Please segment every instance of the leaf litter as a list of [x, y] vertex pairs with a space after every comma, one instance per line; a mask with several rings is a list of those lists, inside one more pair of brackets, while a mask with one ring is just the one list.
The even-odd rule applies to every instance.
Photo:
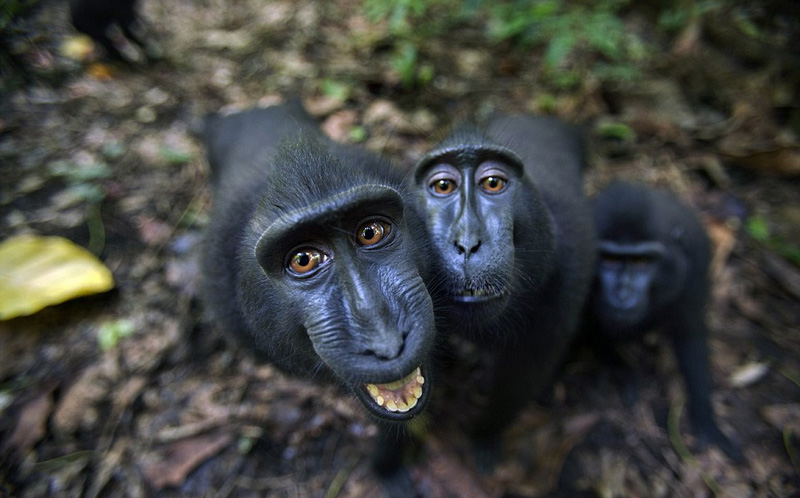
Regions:
[[[796, 266], [734, 222], [755, 215], [796, 228], [781, 208], [798, 205], [795, 163], [797, 140], [763, 89], [774, 81], [777, 96], [788, 87], [771, 66], [762, 73], [736, 63], [700, 31], [686, 34], [681, 47], [663, 60], [665, 71], [649, 75], [641, 86], [586, 84], [566, 93], [541, 85], [536, 74], [541, 51], [518, 52], [495, 46], [475, 51], [470, 30], [454, 31], [448, 43], [427, 46], [437, 72], [430, 86], [404, 94], [390, 66], [372, 46], [386, 35], [354, 14], [358, 2], [159, 2], [143, 0], [142, 10], [167, 50], [167, 60], [152, 67], [85, 66], [57, 53], [71, 35], [62, 4], [44, 3], [30, 21], [37, 34], [26, 55], [29, 61], [45, 55], [34, 83], [1, 102], [0, 147], [0, 229], [11, 236], [32, 232], [62, 236], [88, 248], [90, 204], [99, 210], [105, 239], [99, 257], [114, 274], [116, 292], [70, 301], [0, 323], [0, 437], [3, 447], [16, 449], [0, 458], [0, 479], [15, 496], [71, 495], [104, 496], [380, 496], [383, 492], [368, 467], [376, 426], [344, 392], [288, 377], [232, 346], [207, 322], [196, 299], [194, 250], [177, 248], [186, 240], [198, 240], [210, 204], [201, 142], [192, 133], [194, 122], [205, 113], [269, 103], [299, 93], [338, 140], [361, 140], [365, 146], [392, 156], [401, 168], [412, 164], [458, 116], [483, 115], [494, 110], [547, 110], [570, 120], [617, 123], [617, 134], [598, 133], [585, 185], [591, 193], [616, 176], [673, 189], [705, 214], [716, 243], [713, 298], [708, 310], [715, 389], [713, 400], [723, 430], [742, 444], [748, 463], [736, 466], [714, 449], [698, 448], [683, 416], [677, 422], [680, 438], [695, 458], [689, 463], [677, 454], [667, 432], [669, 412], [684, 392], [668, 346], [657, 340], [638, 346], [639, 400], [629, 405], [592, 356], [579, 353], [566, 364], [548, 404], [528, 409], [506, 435], [504, 460], [490, 477], [471, 468], [469, 441], [456, 431], [429, 435], [410, 474], [420, 496], [546, 496], [557, 490], [599, 496], [709, 496], [709, 478], [725, 496], [789, 496], [800, 491], [797, 462], [800, 349]], [[76, 185], [90, 185], [92, 192], [68, 191]], [[109, 337], [101, 345], [97, 333], [105, 327]], [[745, 212], [729, 211], [731, 198]]]

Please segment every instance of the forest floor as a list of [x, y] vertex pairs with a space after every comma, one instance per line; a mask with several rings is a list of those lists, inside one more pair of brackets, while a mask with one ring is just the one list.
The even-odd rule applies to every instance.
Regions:
[[[506, 434], [503, 460], [490, 476], [473, 470], [468, 443], [460, 434], [426, 436], [410, 473], [418, 496], [786, 497], [800, 495], [800, 268], [790, 260], [800, 246], [800, 156], [797, 73], [776, 62], [745, 61], [729, 46], [702, 30], [655, 42], [663, 54], [638, 81], [614, 84], [588, 79], [571, 90], [550, 91], [548, 105], [538, 69], [542, 50], [522, 50], [503, 43], [486, 45], [468, 24], [423, 47], [436, 75], [430, 84], [408, 91], [387, 62], [385, 27], [357, 15], [360, 2], [224, 0], [143, 2], [142, 9], [165, 53], [162, 61], [132, 67], [89, 65], [61, 55], [62, 44], [75, 35], [67, 20], [66, 2], [44, 1], [25, 22], [27, 40], [21, 53], [33, 80], [0, 98], [0, 232], [3, 238], [23, 233], [63, 236], [96, 249], [117, 280], [115, 291], [50, 307], [32, 316], [0, 322], [0, 496], [72, 496], [345, 497], [382, 496], [383, 490], [369, 469], [376, 428], [354, 399], [336, 389], [288, 377], [230, 344], [205, 318], [197, 298], [196, 248], [211, 205], [203, 146], [194, 133], [203, 114], [270, 104], [297, 94], [335, 140], [358, 140], [407, 169], [458, 120], [499, 110], [550, 112], [593, 129], [586, 191], [590, 194], [615, 177], [669, 188], [700, 212], [715, 243], [713, 298], [708, 310], [715, 408], [721, 428], [742, 446], [746, 462], [735, 464], [714, 448], [697, 448], [683, 413], [684, 390], [668, 345], [655, 335], [627, 350], [638, 376], [638, 398], [628, 403], [591, 353], [578, 349], [563, 369], [547, 407], [531, 405]], [[625, 124], [634, 134], [615, 139], [597, 131], [615, 122]], [[765, 221], [769, 236], [753, 237], [752, 220]], [[625, 21], [646, 32], [649, 20], [632, 17]], [[429, 420], [429, 426], [448, 425], [446, 420]]]

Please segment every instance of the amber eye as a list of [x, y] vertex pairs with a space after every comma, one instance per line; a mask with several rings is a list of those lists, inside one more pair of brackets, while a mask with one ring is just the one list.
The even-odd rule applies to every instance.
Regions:
[[506, 180], [500, 177], [496, 176], [488, 176], [480, 180], [479, 184], [483, 190], [489, 193], [498, 193], [504, 190], [507, 184]]
[[375, 220], [361, 224], [357, 230], [357, 240], [360, 246], [374, 246], [381, 242], [389, 233], [391, 228], [389, 224], [383, 221]]
[[297, 275], [303, 275], [307, 274], [316, 268], [327, 259], [326, 255], [313, 248], [300, 248], [291, 257], [288, 265], [290, 270]]
[[439, 179], [434, 181], [430, 184], [430, 188], [435, 194], [442, 195], [448, 195], [452, 193], [455, 189], [455, 182], [450, 179]]

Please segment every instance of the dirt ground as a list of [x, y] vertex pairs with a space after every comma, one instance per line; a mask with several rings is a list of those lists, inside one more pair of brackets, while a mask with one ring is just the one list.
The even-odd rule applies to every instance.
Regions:
[[[358, 140], [407, 169], [457, 120], [498, 110], [547, 111], [589, 127], [592, 149], [585, 187], [589, 195], [613, 178], [626, 178], [672, 189], [701, 213], [715, 244], [713, 300], [709, 308], [715, 408], [721, 428], [741, 445], [747, 461], [736, 465], [715, 448], [698, 449], [683, 415], [684, 390], [668, 346], [655, 335], [625, 350], [638, 373], [638, 398], [628, 403], [590, 352], [578, 348], [565, 366], [547, 406], [530, 406], [506, 435], [504, 459], [492, 475], [478, 475], [471, 466], [468, 442], [459, 434], [428, 434], [410, 473], [418, 496], [800, 497], [800, 271], [796, 256], [800, 241], [798, 67], [780, 57], [745, 58], [709, 26], [651, 40], [661, 53], [639, 81], [624, 84], [588, 79], [572, 90], [549, 90], [539, 75], [540, 50], [483, 44], [472, 26], [465, 25], [423, 47], [436, 73], [432, 83], [409, 91], [388, 62], [386, 29], [360, 16], [358, 1], [142, 1], [142, 10], [165, 54], [161, 61], [131, 67], [94, 65], [64, 56], [61, 45], [74, 34], [67, 20], [65, 2], [44, 1], [25, 21], [21, 58], [29, 68], [32, 81], [0, 98], [0, 232], [3, 237], [24, 233], [64, 236], [84, 246], [96, 248], [116, 279], [115, 291], [50, 307], [34, 315], [0, 323], [0, 496], [65, 496], [352, 497], [384, 495], [368, 464], [376, 429], [357, 402], [334, 388], [287, 377], [227, 342], [205, 318], [197, 297], [196, 249], [211, 203], [203, 148], [195, 133], [204, 113], [269, 104], [297, 95], [336, 140]], [[753, 219], [766, 220], [771, 236], [759, 240], [748, 227]], [[600, 131], [621, 122], [635, 133], [616, 138]], [[630, 28], [647, 33], [650, 20], [630, 14]], [[427, 420], [427, 427], [446, 425], [446, 420]]]

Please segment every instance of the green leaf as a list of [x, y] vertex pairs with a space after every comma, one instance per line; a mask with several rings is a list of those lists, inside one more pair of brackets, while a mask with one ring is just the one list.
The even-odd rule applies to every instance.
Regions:
[[86, 202], [95, 204], [100, 202], [106, 197], [106, 191], [100, 186], [88, 183], [77, 183], [68, 187], [65, 191], [65, 195], [76, 202]]
[[412, 43], [403, 43], [399, 48], [392, 58], [391, 63], [392, 67], [400, 74], [403, 84], [407, 87], [412, 87], [416, 81], [417, 49]]
[[770, 230], [767, 222], [763, 217], [757, 216], [752, 216], [747, 219], [745, 227], [748, 234], [756, 240], [763, 243], [769, 239], [770, 235]]
[[93, 180], [100, 179], [109, 178], [112, 174], [111, 170], [107, 164], [102, 162], [97, 162], [80, 166], [73, 170], [68, 176], [69, 180], [76, 183], [88, 182]]
[[800, 266], [800, 247], [794, 246], [787, 246], [781, 251], [781, 255], [789, 260], [797, 266]]
[[106, 163], [98, 162], [87, 164], [77, 164], [67, 160], [56, 160], [48, 163], [48, 168], [51, 175], [64, 178], [71, 183], [83, 183], [98, 179], [107, 178], [111, 176], [112, 172], [110, 168]]
[[60, 160], [55, 160], [48, 163], [48, 169], [51, 175], [59, 177], [63, 177], [68, 175], [72, 169], [77, 168], [77, 165], [67, 160], [59, 159]]
[[407, 19], [408, 7], [407, 2], [398, 2], [389, 17], [389, 27], [391, 32], [397, 34], [405, 31], [408, 27]]
[[631, 127], [623, 123], [615, 122], [610, 123], [602, 123], [597, 126], [597, 132], [601, 137], [622, 140], [629, 140], [635, 138], [635, 133]]
[[330, 79], [326, 79], [320, 82], [320, 89], [324, 95], [339, 101], [344, 101], [349, 97], [351, 89], [348, 85]]
[[159, 150], [159, 156], [166, 161], [171, 164], [183, 164], [188, 162], [191, 160], [192, 156], [190, 152], [180, 149], [167, 146], [162, 146]]
[[106, 159], [113, 160], [118, 158], [122, 156], [126, 151], [125, 145], [117, 141], [113, 141], [104, 144], [101, 149], [101, 153]]
[[349, 131], [348, 136], [352, 141], [357, 142], [362, 142], [366, 139], [367, 135], [366, 129], [362, 126], [353, 126]]
[[552, 69], [558, 67], [567, 57], [577, 41], [573, 33], [567, 32], [563, 32], [551, 39], [544, 56], [544, 61], [546, 66]]
[[576, 70], [563, 70], [555, 69], [549, 77], [553, 84], [562, 89], [568, 89], [576, 87], [582, 80], [581, 73]]
[[741, 12], [738, 12], [733, 15], [733, 23], [740, 32], [753, 39], [762, 39], [763, 37], [757, 25], [745, 14]]
[[620, 22], [613, 16], [608, 13], [596, 13], [587, 20], [583, 25], [586, 36], [591, 47], [612, 60], [618, 60], [623, 56], [624, 34], [624, 28]]
[[98, 328], [97, 333], [98, 344], [104, 352], [115, 348], [120, 340], [131, 335], [135, 332], [135, 325], [131, 320], [123, 318], [113, 321], [104, 323]]
[[435, 75], [435, 71], [434, 67], [430, 64], [421, 64], [418, 71], [417, 79], [421, 86], [425, 86], [429, 84], [433, 81]]
[[609, 64], [597, 63], [592, 68], [592, 73], [600, 79], [608, 81], [618, 81], [622, 82], [627, 81], [633, 81], [640, 77], [641, 73], [640, 69], [634, 65], [622, 63]]
[[540, 93], [535, 100], [535, 104], [542, 112], [549, 113], [554, 113], [558, 108], [558, 100], [553, 94], [547, 93]]

